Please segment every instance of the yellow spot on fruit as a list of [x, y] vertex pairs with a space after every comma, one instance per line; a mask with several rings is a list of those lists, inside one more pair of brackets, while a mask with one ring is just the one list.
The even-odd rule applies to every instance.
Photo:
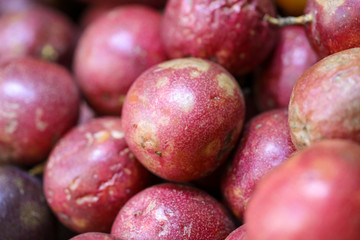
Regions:
[[219, 139], [216, 139], [212, 141], [206, 145], [203, 149], [203, 151], [204, 155], [209, 156], [216, 155], [219, 151], [221, 147], [221, 144]]
[[202, 59], [196, 58], [184, 58], [180, 59], [176, 59], [164, 62], [158, 65], [158, 67], [163, 68], [170, 68], [174, 69], [179, 70], [187, 68], [193, 68], [197, 69], [200, 73], [206, 72], [209, 70], [210, 66], [210, 64], [206, 61]]
[[169, 83], [169, 79], [166, 77], [163, 77], [159, 78], [156, 82], [156, 86], [157, 88], [161, 88], [165, 86]]
[[35, 114], [35, 124], [37, 129], [41, 131], [43, 131], [47, 128], [48, 124], [42, 120], [43, 113], [43, 109], [39, 108], [37, 108]]
[[223, 73], [221, 73], [216, 76], [216, 79], [218, 83], [219, 87], [226, 91], [226, 94], [232, 96], [233, 96], [235, 92], [235, 88], [236, 86], [234, 82], [232, 80], [228, 75], [229, 74]]
[[58, 54], [52, 45], [48, 44], [46, 44], [41, 50], [41, 55], [42, 59], [49, 61], [56, 61], [58, 58]]
[[94, 139], [95, 138], [97, 142], [103, 142], [107, 140], [111, 135], [108, 131], [98, 131], [100, 132], [96, 132], [94, 135]]

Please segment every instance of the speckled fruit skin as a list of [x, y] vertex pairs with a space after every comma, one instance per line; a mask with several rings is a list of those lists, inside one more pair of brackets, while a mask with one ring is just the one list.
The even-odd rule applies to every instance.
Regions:
[[42, 185], [40, 181], [19, 168], [8, 165], [6, 166], [0, 166], [0, 220], [1, 231], [0, 232], [0, 239], [5, 240], [18, 240], [31, 239], [44, 240], [55, 239], [55, 219], [47, 205], [45, 199], [42, 189]]
[[298, 25], [296, 26], [286, 26], [281, 28], [278, 41], [274, 51], [268, 61], [261, 70], [255, 81], [254, 94], [259, 109], [263, 111], [277, 108], [288, 107], [292, 90], [298, 79], [305, 71], [319, 60], [319, 58], [310, 45], [305, 33], [304, 27]]
[[325, 140], [299, 152], [277, 167], [259, 183], [245, 213], [246, 230], [250, 240], [271, 240], [275, 239], [298, 240], [317, 240], [321, 239], [334, 240], [351, 240], [360, 239], [360, 203], [359, 199], [360, 185], [360, 145], [347, 140]]
[[166, 183], [153, 186], [142, 191], [129, 200], [120, 211], [112, 227], [111, 234], [122, 239], [150, 239], [154, 240], [158, 239], [167, 240], [173, 239], [194, 240], [212, 239], [219, 240], [225, 239], [235, 227], [229, 214], [219, 202], [205, 192], [192, 187], [171, 183]]
[[291, 138], [297, 149], [301, 149], [323, 139], [336, 138], [349, 139], [354, 141], [360, 143], [360, 67], [359, 63], [360, 59], [360, 48], [353, 48], [329, 56], [321, 60], [306, 71], [299, 79], [293, 90], [289, 106], [289, 124], [291, 132]]
[[305, 11], [306, 14], [311, 14], [314, 20], [306, 25], [306, 30], [309, 40], [313, 47], [320, 57], [324, 57], [337, 52], [351, 48], [360, 47], [360, 19], [359, 15], [360, 11], [360, 2], [357, 0], [335, 0], [331, 1], [323, 0], [307, 0], [307, 3]]
[[2, 44], [0, 44], [0, 62], [4, 62], [10, 59], [23, 56], [31, 56], [50, 61], [58, 62], [69, 67], [70, 64], [78, 33], [74, 24], [63, 14], [49, 7], [37, 7], [29, 8], [22, 11], [12, 13], [5, 15], [0, 18], [0, 39], [2, 40]]
[[75, 73], [80, 87], [91, 106], [100, 114], [115, 115], [120, 115], [125, 96], [131, 85], [140, 74], [148, 68], [167, 59], [160, 36], [160, 28], [162, 16], [159, 12], [146, 6], [136, 5], [119, 7], [107, 13], [88, 26], [80, 39], [75, 55], [74, 66]]
[[169, 0], [166, 6], [163, 20], [162, 35], [163, 39], [168, 55], [172, 58], [179, 58], [189, 56], [208, 59], [215, 61], [224, 67], [234, 75], [238, 75], [247, 73], [253, 70], [268, 56], [276, 41], [276, 27], [263, 20], [265, 13], [275, 17], [275, 8], [273, 2], [268, 0], [232, 0], [228, 1], [224, 0], [215, 1], [211, 0], [195, 0], [191, 1], [175, 0]]
[[147, 186], [150, 179], [150, 174], [135, 158], [129, 150], [125, 141], [120, 118], [110, 117], [95, 118], [86, 124], [76, 127], [58, 142], [48, 159], [44, 173], [44, 189], [47, 201], [54, 212], [64, 225], [77, 232], [105, 232], [110, 231], [111, 225], [120, 209], [130, 197]]
[[106, 233], [92, 232], [86, 232], [88, 233], [83, 233], [72, 238], [69, 240], [120, 240], [114, 236], [111, 235]]
[[79, 95], [78, 90], [72, 77], [66, 69], [56, 64], [32, 58], [27, 57], [25, 58], [18, 58], [0, 66], [0, 163], [11, 163], [26, 166], [30, 166], [45, 160], [51, 149], [57, 140], [77, 122], [79, 109]]
[[288, 114], [286, 109], [275, 109], [258, 115], [252, 119], [247, 123], [242, 137], [231, 163], [229, 164], [228, 169], [223, 178], [222, 185], [222, 193], [227, 205], [238, 219], [242, 220], [244, 211], [246, 210], [247, 204], [252, 195], [255, 188], [259, 180], [265, 176], [270, 170], [288, 158], [295, 150], [295, 148], [291, 141], [290, 133], [288, 125]]
[[152, 6], [150, 7], [162, 8], [164, 7], [167, 1], [168, 0], [80, 0], [78, 1], [87, 2], [93, 4], [104, 4], [102, 3], [109, 4], [142, 4]]
[[243, 224], [232, 232], [231, 233], [225, 240], [248, 240], [246, 233], [246, 224]]
[[240, 87], [232, 76], [218, 64], [205, 60], [193, 58], [186, 58], [167, 61], [150, 68], [136, 80], [129, 91], [125, 101], [122, 115], [125, 137], [130, 149], [144, 166], [157, 175], [165, 179], [175, 181], [188, 181], [198, 179], [207, 175], [214, 171], [226, 158], [235, 145], [243, 125], [244, 117], [244, 100]]

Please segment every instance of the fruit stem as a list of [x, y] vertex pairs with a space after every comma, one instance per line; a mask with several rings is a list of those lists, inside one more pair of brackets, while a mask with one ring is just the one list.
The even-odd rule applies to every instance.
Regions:
[[281, 27], [282, 26], [294, 25], [301, 24], [305, 24], [309, 22], [313, 21], [313, 16], [310, 14], [308, 14], [296, 17], [291, 16], [287, 17], [278, 17], [276, 18], [271, 16], [265, 13], [264, 20], [269, 22], [270, 23]]

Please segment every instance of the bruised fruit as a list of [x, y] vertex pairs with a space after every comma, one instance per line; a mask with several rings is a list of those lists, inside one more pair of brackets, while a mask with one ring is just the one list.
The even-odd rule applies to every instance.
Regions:
[[106, 233], [92, 232], [88, 232], [76, 236], [70, 239], [71, 240], [120, 240], [114, 236], [111, 235]]
[[131, 5], [116, 8], [97, 19], [87, 27], [80, 39], [75, 55], [74, 66], [74, 70], [80, 87], [86, 98], [95, 111], [101, 114], [114, 115], [120, 115], [123, 103], [127, 92], [131, 85], [140, 74], [148, 68], [167, 59], [160, 36], [160, 32], [161, 14], [155, 10], [141, 5]]
[[255, 98], [259, 109], [263, 111], [273, 109], [275, 108], [288, 107], [289, 102], [292, 91], [295, 84], [298, 79], [305, 71], [319, 60], [319, 58], [310, 45], [306, 36], [305, 31], [303, 26], [286, 26], [281, 28], [279, 35], [279, 40], [268, 62], [263, 67], [255, 80]]
[[245, 217], [247, 236], [252, 240], [272, 240], [276, 239], [297, 240], [317, 240], [321, 239], [332, 240], [351, 240], [360, 239], [360, 203], [359, 199], [360, 187], [360, 145], [347, 140], [324, 140], [299, 152], [277, 167], [260, 181], [248, 205]]
[[25, 57], [27, 58], [18, 58], [4, 64], [0, 65], [0, 163], [9, 163], [30, 166], [45, 160], [52, 147], [63, 134], [76, 124], [78, 118], [79, 108], [79, 95], [78, 90], [72, 77], [66, 69], [54, 63], [47, 62], [33, 58]]
[[77, 38], [77, 30], [71, 21], [63, 14], [49, 7], [33, 7], [17, 12], [5, 15], [0, 18], [0, 38], [2, 43], [0, 45], [0, 62], [4, 62], [10, 59], [23, 56], [31, 56], [50, 61], [58, 62], [67, 66], [71, 65], [71, 61], [73, 52]]
[[193, 58], [186, 58], [168, 61], [157, 65], [144, 72], [133, 84], [126, 97], [122, 114], [125, 137], [130, 149], [144, 166], [157, 175], [165, 179], [175, 181], [188, 181], [198, 179], [210, 174], [225, 160], [236, 143], [243, 125], [244, 117], [244, 100], [240, 87], [232, 76], [218, 64], [205, 60]]
[[275, 8], [273, 2], [268, 0], [221, 0], [217, 1], [207, 0], [195, 0], [191, 1], [177, 0], [169, 0], [166, 6], [163, 20], [162, 35], [163, 39], [168, 55], [172, 58], [178, 58], [190, 56], [208, 59], [217, 62], [233, 74], [238, 75], [248, 73], [255, 69], [268, 55], [276, 42], [276, 27], [270, 24], [263, 19], [265, 14], [275, 16]]
[[150, 179], [150, 173], [138, 162], [130, 151], [125, 141], [120, 118], [105, 117], [94, 119], [73, 129], [59, 141], [49, 156], [44, 173], [44, 189], [47, 201], [50, 206], [59, 219], [64, 225], [77, 232], [86, 232], [93, 231], [104, 232], [109, 231], [118, 211], [130, 197], [147, 186]]
[[313, 47], [320, 57], [324, 57], [337, 52], [351, 48], [360, 47], [360, 0], [334, 0], [330, 1], [326, 0], [307, 0], [307, 3], [305, 13], [312, 16], [312, 21], [305, 25], [309, 40]]
[[55, 220], [48, 207], [43, 192], [41, 182], [36, 178], [32, 176], [20, 169], [13, 166], [0, 166], [0, 224], [1, 228], [0, 233], [0, 239], [5, 240], [22, 240], [29, 239], [44, 240], [55, 239]]
[[246, 240], [248, 239], [246, 233], [246, 224], [243, 224], [232, 232], [231, 233], [225, 240]]
[[286, 109], [276, 109], [258, 115], [249, 121], [246, 126], [242, 137], [231, 163], [229, 164], [228, 169], [224, 176], [222, 184], [222, 192], [227, 205], [238, 219], [242, 219], [248, 202], [252, 195], [258, 181], [274, 167], [287, 159], [295, 150], [295, 148], [291, 141], [288, 123], [288, 114]]
[[204, 239], [224, 240], [235, 227], [229, 214], [219, 202], [205, 192], [188, 186], [170, 183], [166, 183], [153, 186], [142, 191], [129, 200], [126, 204], [120, 211], [112, 227], [111, 234], [122, 239], [150, 239], [154, 240], [158, 239], [167, 240], [177, 239], [190, 240], [200, 240]]
[[289, 123], [292, 140], [298, 150], [323, 139], [336, 138], [349, 139], [354, 141], [360, 143], [360, 67], [359, 63], [360, 59], [360, 48], [353, 48], [336, 53], [325, 58], [320, 61], [307, 70], [298, 80], [293, 90], [289, 107]]

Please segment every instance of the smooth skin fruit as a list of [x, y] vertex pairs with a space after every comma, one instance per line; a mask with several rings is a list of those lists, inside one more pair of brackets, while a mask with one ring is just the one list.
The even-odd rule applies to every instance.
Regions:
[[298, 152], [263, 178], [257, 187], [245, 213], [245, 220], [248, 237], [252, 240], [317, 240], [321, 239], [332, 240], [353, 240], [360, 239], [360, 203], [359, 199], [360, 187], [360, 145], [347, 140], [325, 140]]
[[357, 0], [334, 0], [330, 1], [326, 0], [307, 0], [307, 6], [306, 4], [305, 14], [310, 14], [313, 20], [305, 25], [308, 38], [311, 44], [320, 57], [324, 57], [337, 52], [351, 48], [360, 47], [360, 2]]

